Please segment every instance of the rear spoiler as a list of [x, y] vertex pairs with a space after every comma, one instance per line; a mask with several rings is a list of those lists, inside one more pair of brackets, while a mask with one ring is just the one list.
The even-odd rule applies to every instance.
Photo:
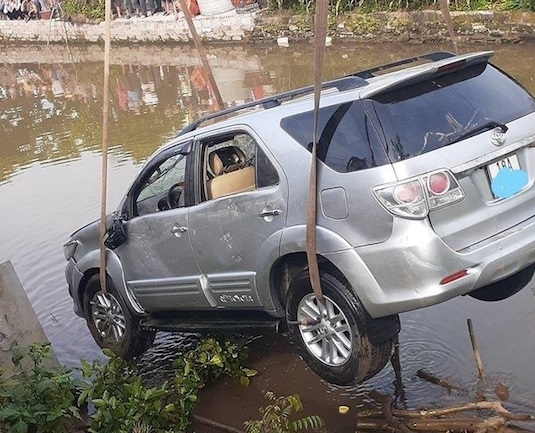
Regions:
[[[364, 87], [359, 96], [363, 99], [369, 98], [388, 91], [403, 87], [454, 71], [462, 69], [483, 62], [487, 62], [494, 53], [493, 51], [485, 51], [462, 55], [449, 57], [411, 68], [393, 73], [388, 79], [381, 83]], [[373, 72], [380, 70], [384, 70], [386, 68], [377, 68]], [[397, 64], [392, 67], [404, 64], [403, 61]], [[425, 55], [421, 57], [425, 60]]]

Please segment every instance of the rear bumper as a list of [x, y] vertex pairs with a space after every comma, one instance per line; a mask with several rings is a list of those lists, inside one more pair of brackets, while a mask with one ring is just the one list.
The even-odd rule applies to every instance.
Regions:
[[71, 258], [68, 262], [67, 266], [65, 270], [65, 274], [69, 289], [69, 293], [74, 302], [74, 306], [73, 310], [78, 316], [83, 317], [83, 310], [80, 297], [78, 294], [77, 289], [82, 279], [83, 275], [77, 267], [75, 262]]
[[[450, 248], [434, 233], [427, 220], [415, 221], [395, 219], [392, 234], [389, 240], [384, 243], [328, 254], [328, 258], [340, 267], [372, 317], [381, 317], [436, 304], [505, 278], [535, 263], [535, 216], [518, 225], [461, 251], [455, 251]], [[345, 270], [343, 265], [356, 259], [347, 260], [355, 253], [368, 270], [370, 275], [362, 276], [362, 270], [349, 266]], [[446, 284], [439, 284], [443, 279], [462, 270], [466, 270], [466, 275]]]

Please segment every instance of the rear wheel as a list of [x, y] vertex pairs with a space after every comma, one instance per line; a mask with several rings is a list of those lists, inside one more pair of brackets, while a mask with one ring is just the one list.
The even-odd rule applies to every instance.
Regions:
[[312, 292], [308, 271], [304, 271], [292, 281], [287, 301], [287, 319], [290, 325], [291, 332], [300, 354], [313, 371], [328, 382], [339, 385], [348, 385], [362, 382], [380, 372], [389, 359], [393, 342], [399, 331], [399, 321], [397, 315], [379, 319], [372, 319], [353, 294], [351, 288], [331, 273], [322, 271], [321, 282], [325, 304], [320, 303]]
[[468, 295], [476, 299], [489, 302], [501, 301], [510, 297], [518, 292], [528, 284], [532, 278], [535, 271], [535, 265], [531, 265], [515, 274], [508, 277], [502, 280], [480, 288], [468, 293]]
[[142, 331], [138, 329], [139, 319], [131, 314], [118, 292], [108, 277], [106, 294], [101, 289], [98, 273], [89, 280], [83, 297], [84, 313], [90, 331], [97, 344], [102, 348], [108, 348], [118, 356], [125, 359], [130, 359], [146, 351], [153, 343], [155, 336], [155, 332]]

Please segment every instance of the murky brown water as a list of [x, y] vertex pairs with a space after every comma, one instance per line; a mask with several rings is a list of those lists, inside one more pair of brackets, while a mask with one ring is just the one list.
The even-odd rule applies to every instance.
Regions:
[[[0, 262], [11, 260], [61, 362], [75, 366], [80, 358], [90, 359], [101, 356], [83, 321], [74, 315], [63, 274], [65, 264], [61, 247], [70, 232], [99, 216], [102, 85], [102, 49], [98, 47], [37, 47], [0, 47], [4, 63], [0, 68]], [[428, 406], [445, 400], [460, 401], [468, 397], [446, 392], [417, 378], [416, 371], [423, 368], [457, 383], [473, 387], [477, 379], [466, 323], [466, 318], [472, 318], [481, 352], [489, 377], [485, 390], [492, 390], [498, 380], [510, 385], [510, 406], [532, 411], [535, 407], [535, 284], [533, 280], [528, 287], [507, 301], [489, 304], [463, 297], [429, 308], [402, 315], [401, 354], [406, 402], [409, 407]], [[212, 109], [214, 104], [194, 50], [187, 47], [151, 47], [113, 48], [111, 79], [112, 108], [109, 195], [109, 210], [113, 208], [145, 159], [164, 141], [197, 116]], [[354, 409], [345, 418], [336, 413], [337, 404], [347, 403], [353, 408], [367, 403], [367, 391], [373, 387], [392, 394], [394, 377], [390, 366], [362, 386], [337, 390], [322, 382], [297, 358], [291, 344], [279, 335], [255, 341], [251, 347], [251, 364], [260, 371], [248, 389], [220, 385], [202, 396], [211, 415], [239, 427], [243, 420], [257, 416], [258, 405], [262, 404], [261, 391], [269, 389], [282, 394], [299, 393], [308, 412], [320, 414], [327, 420], [330, 432], [354, 431]], [[287, 48], [272, 46], [216, 47], [207, 49], [224, 101], [234, 103], [310, 84], [312, 51], [309, 44]], [[336, 46], [328, 49], [324, 77], [328, 79], [391, 60], [449, 47], [423, 45], [370, 44], [350, 46]], [[496, 51], [494, 61], [535, 94], [535, 44], [508, 46], [483, 46], [461, 47], [462, 52], [491, 49]], [[191, 340], [163, 333], [155, 346], [144, 358], [143, 368], [165, 370], [169, 360]]]

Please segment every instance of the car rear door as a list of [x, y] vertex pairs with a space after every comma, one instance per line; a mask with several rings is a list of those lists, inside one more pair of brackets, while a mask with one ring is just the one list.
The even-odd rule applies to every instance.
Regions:
[[200, 203], [190, 209], [189, 222], [190, 234], [194, 252], [204, 277], [208, 281], [211, 300], [214, 306], [230, 308], [246, 308], [266, 306], [270, 301], [267, 284], [269, 265], [278, 258], [281, 234], [286, 220], [287, 198], [287, 187], [284, 180], [259, 144], [251, 131], [247, 132], [243, 129], [201, 138], [204, 183], [211, 182], [212, 174], [208, 165], [209, 155], [216, 150], [240, 147], [246, 156], [247, 162], [241, 170], [249, 170], [254, 166], [255, 178], [254, 185], [245, 191], [226, 191], [224, 195], [217, 197], [211, 197], [209, 192], [201, 190]]

